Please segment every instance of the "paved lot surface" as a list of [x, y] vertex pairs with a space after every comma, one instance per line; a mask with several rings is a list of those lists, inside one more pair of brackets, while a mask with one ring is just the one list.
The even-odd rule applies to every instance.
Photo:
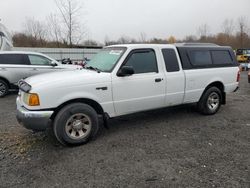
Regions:
[[15, 93], [3, 99], [0, 99], [0, 187], [120, 187], [245, 187], [250, 188], [250, 87], [245, 72], [241, 79], [241, 89], [236, 93], [228, 95], [227, 105], [222, 107], [218, 114], [211, 116], [203, 116], [197, 113], [193, 105], [189, 105], [146, 112], [119, 118], [110, 121], [110, 130], [103, 129], [97, 139], [84, 146], [69, 148], [62, 147], [54, 138], [50, 130], [43, 133], [33, 133], [19, 126], [15, 119]]

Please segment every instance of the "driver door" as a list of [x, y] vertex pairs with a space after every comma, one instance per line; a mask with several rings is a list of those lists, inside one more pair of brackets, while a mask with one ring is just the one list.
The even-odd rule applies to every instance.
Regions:
[[151, 49], [140, 49], [131, 51], [122, 66], [128, 66], [133, 67], [134, 71], [133, 75], [121, 77], [116, 74], [112, 75], [113, 93], [113, 97], [115, 110], [117, 115], [122, 115], [145, 110], [157, 108], [164, 106], [165, 94], [165, 81], [163, 73], [158, 70], [157, 60], [155, 50]]

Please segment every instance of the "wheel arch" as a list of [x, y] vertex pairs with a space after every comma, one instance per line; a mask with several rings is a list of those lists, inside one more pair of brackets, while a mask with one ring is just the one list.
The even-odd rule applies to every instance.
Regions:
[[11, 85], [9, 81], [5, 78], [0, 76], [0, 80], [1, 80], [5, 81], [9, 88], [11, 87]]
[[222, 95], [222, 104], [226, 104], [226, 97], [225, 88], [224, 84], [220, 81], [215, 81], [213, 82], [212, 82], [208, 85], [207, 86], [203, 92], [200, 98], [201, 99], [204, 94], [208, 89], [212, 87], [216, 87], [221, 91]]
[[76, 103], [83, 103], [88, 105], [92, 107], [97, 113], [98, 114], [104, 115], [104, 111], [102, 107], [99, 103], [94, 100], [86, 98], [75, 98], [77, 99], [72, 99], [63, 103], [57, 107], [51, 117], [51, 118], [53, 121], [55, 117], [62, 108], [69, 104]]

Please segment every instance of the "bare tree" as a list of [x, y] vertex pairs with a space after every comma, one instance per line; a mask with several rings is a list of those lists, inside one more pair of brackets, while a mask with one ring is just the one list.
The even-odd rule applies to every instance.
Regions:
[[55, 14], [50, 14], [47, 18], [47, 29], [49, 34], [48, 39], [52, 41], [55, 41], [57, 45], [57, 47], [60, 47], [60, 43], [62, 40], [62, 29], [57, 15]]
[[90, 39], [87, 40], [82, 43], [86, 46], [98, 46], [98, 42], [94, 40]]
[[85, 32], [82, 24], [79, 18], [81, 17], [82, 5], [79, 1], [75, 0], [54, 0], [58, 8], [59, 9], [63, 24], [65, 25], [66, 31], [65, 29], [66, 35], [66, 37], [69, 44], [72, 48], [73, 43], [78, 44], [83, 38], [83, 36]]
[[107, 46], [109, 45], [110, 41], [109, 37], [106, 35], [104, 41], [104, 45]]
[[239, 32], [240, 43], [241, 49], [244, 45], [244, 38], [246, 37], [248, 28], [247, 24], [247, 20], [246, 17], [240, 17], [238, 20], [238, 26], [239, 26], [238, 30], [239, 28], [238, 32]]
[[235, 22], [231, 19], [226, 19], [222, 24], [222, 32], [227, 35], [229, 36], [233, 34], [235, 28], [234, 23]]
[[189, 35], [188, 37], [187, 35], [183, 41], [184, 42], [197, 42], [197, 37], [193, 35]]
[[140, 33], [139, 42], [144, 43], [148, 40], [146, 39], [147, 37], [147, 36], [145, 32], [142, 32]]
[[121, 36], [118, 40], [117, 42], [120, 44], [127, 44], [131, 43], [132, 39], [130, 37], [126, 36]]
[[168, 43], [168, 41], [163, 39], [158, 38], [154, 38], [150, 40], [149, 43], [154, 44], [164, 44]]
[[106, 35], [104, 40], [104, 44], [105, 46], [114, 45], [120, 43], [118, 41], [110, 40], [108, 36]]
[[43, 22], [36, 20], [33, 18], [26, 18], [26, 20], [24, 24], [25, 29], [25, 33], [28, 35], [32, 36], [33, 37], [37, 40], [40, 40], [41, 42], [45, 40], [46, 40], [47, 30], [46, 32], [45, 24]]
[[199, 26], [197, 31], [201, 41], [205, 41], [204, 40], [206, 41], [209, 34], [210, 30], [209, 26], [206, 24], [202, 24], [204, 25]]

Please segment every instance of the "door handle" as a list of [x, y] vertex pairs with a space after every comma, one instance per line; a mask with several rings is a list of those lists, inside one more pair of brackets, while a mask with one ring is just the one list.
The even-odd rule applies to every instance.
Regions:
[[39, 69], [35, 68], [32, 68], [31, 71], [37, 71]]
[[96, 88], [96, 90], [107, 90], [109, 88], [107, 87], [100, 87]]
[[155, 82], [160, 82], [164, 79], [160, 78], [157, 78], [156, 77]]

